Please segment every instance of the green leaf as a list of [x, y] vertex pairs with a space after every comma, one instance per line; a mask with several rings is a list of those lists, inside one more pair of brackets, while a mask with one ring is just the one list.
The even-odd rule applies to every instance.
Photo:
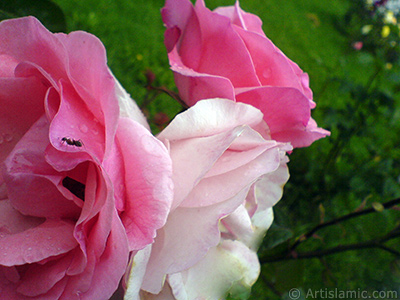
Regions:
[[56, 4], [49, 0], [2, 0], [0, 3], [0, 20], [23, 17], [26, 16], [33, 16], [39, 19], [43, 24], [48, 29], [53, 32], [67, 32], [65, 17], [63, 12], [60, 7]]

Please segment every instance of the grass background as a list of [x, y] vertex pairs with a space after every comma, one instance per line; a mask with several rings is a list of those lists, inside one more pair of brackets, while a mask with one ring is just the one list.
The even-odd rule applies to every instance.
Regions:
[[[400, 115], [399, 96], [400, 86], [399, 69], [396, 64], [390, 69], [385, 68], [385, 63], [367, 51], [355, 51], [351, 46], [352, 41], [347, 34], [345, 18], [353, 0], [279, 0], [241, 0], [243, 10], [260, 15], [265, 33], [284, 53], [310, 75], [311, 86], [317, 106], [312, 115], [320, 126], [332, 131], [331, 137], [315, 142], [310, 148], [296, 150], [290, 157], [291, 178], [285, 189], [284, 197], [275, 208], [275, 221], [260, 249], [260, 254], [268, 256], [285, 250], [295, 239], [322, 220], [327, 220], [347, 214], [362, 206], [369, 207], [374, 203], [381, 203], [400, 196], [399, 178], [400, 160]], [[171, 118], [182, 109], [170, 96], [146, 89], [148, 70], [155, 76], [153, 86], [163, 86], [176, 91], [163, 42], [164, 29], [160, 15], [164, 0], [133, 1], [129, 0], [53, 0], [64, 11], [68, 31], [85, 30], [99, 37], [107, 49], [109, 65], [112, 71], [135, 100], [144, 107], [151, 121], [155, 121], [158, 112], [163, 111]], [[248, 299], [288, 299], [288, 290], [298, 287], [303, 293], [299, 299], [305, 299], [307, 292], [337, 288], [343, 290], [397, 290], [400, 297], [400, 258], [380, 249], [364, 249], [304, 260], [293, 260], [263, 264], [260, 278], [255, 285]], [[299, 253], [365, 241], [379, 238], [399, 224], [399, 211], [385, 210], [326, 228], [298, 248]], [[206, 0], [206, 5], [212, 9], [218, 6], [234, 5], [234, 0]], [[387, 245], [394, 249], [400, 249], [399, 239], [389, 241]]]

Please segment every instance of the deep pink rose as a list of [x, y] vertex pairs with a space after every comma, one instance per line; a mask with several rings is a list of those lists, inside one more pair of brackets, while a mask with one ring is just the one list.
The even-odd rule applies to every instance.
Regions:
[[[186, 290], [189, 299], [219, 299], [214, 292], [215, 285], [206, 286], [211, 281], [198, 282], [195, 290], [190, 278], [207, 277], [212, 274], [218, 277], [219, 272], [224, 272], [224, 265], [215, 265], [215, 272], [207, 269], [216, 258], [214, 254], [219, 245], [227, 251], [245, 255], [242, 259], [252, 263], [250, 273], [257, 278], [258, 261], [255, 252], [249, 250], [251, 237], [246, 240], [243, 245], [226, 243], [223, 239], [228, 236], [228, 232], [221, 234], [222, 225], [230, 230], [229, 234], [239, 236], [241, 230], [232, 227], [237, 222], [228, 216], [239, 210], [247, 215], [248, 223], [242, 226], [247, 233], [253, 229], [250, 218], [255, 215], [255, 211], [266, 211], [271, 208], [280, 197], [263, 197], [262, 203], [254, 199], [255, 184], [264, 178], [270, 184], [276, 178], [275, 174], [282, 164], [286, 166], [287, 159], [284, 154], [292, 149], [290, 145], [271, 140], [262, 114], [258, 109], [246, 104], [233, 102], [227, 99], [211, 99], [200, 101], [186, 111], [178, 115], [157, 137], [169, 148], [173, 164], [174, 200], [165, 226], [158, 230], [155, 242], [133, 258], [133, 270], [128, 281], [128, 299], [136, 299], [134, 295], [142, 289], [143, 299], [176, 299], [166, 296], [172, 292], [177, 299], [187, 299], [178, 297]], [[239, 279], [228, 276], [224, 283], [218, 287], [219, 291]], [[263, 216], [267, 222], [271, 219], [270, 212], [266, 212]], [[252, 210], [248, 213], [244, 207], [247, 200]], [[277, 184], [281, 190], [287, 176]], [[231, 274], [238, 271], [235, 266], [234, 271], [227, 267], [226, 272]], [[199, 263], [204, 266], [197, 269]], [[212, 293], [206, 296], [210, 289]]]
[[0, 299], [23, 299], [110, 299], [127, 267], [129, 251], [141, 249], [153, 241], [157, 229], [164, 224], [172, 199], [171, 163], [167, 150], [147, 129], [144, 119], [133, 102], [115, 79], [107, 67], [105, 49], [97, 38], [85, 32], [75, 32], [67, 34], [51, 34], [33, 17], [4, 21], [0, 23], [0, 285]]
[[189, 0], [167, 0], [162, 12], [163, 20], [167, 28], [165, 34], [165, 43], [168, 53], [170, 63], [181, 98], [190, 106], [202, 99], [220, 97], [250, 104], [260, 109], [271, 131], [272, 139], [283, 142], [291, 142], [294, 147], [302, 147], [309, 146], [312, 142], [329, 134], [326, 130], [317, 127], [316, 123], [311, 117], [311, 109], [315, 107], [312, 97], [312, 92], [309, 86], [309, 77], [294, 62], [289, 59], [266, 37], [262, 30], [262, 22], [257, 16], [242, 11], [238, 1], [235, 6], [218, 8], [213, 12], [206, 8], [203, 0], [197, 0], [195, 7]]

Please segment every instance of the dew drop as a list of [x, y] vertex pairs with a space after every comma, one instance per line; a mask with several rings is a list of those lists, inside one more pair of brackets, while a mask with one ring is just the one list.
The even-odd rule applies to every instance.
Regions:
[[271, 76], [271, 70], [272, 69], [268, 68], [264, 70], [263, 73], [263, 77], [267, 79]]
[[91, 131], [94, 135], [98, 135], [99, 132], [98, 129], [94, 128], [95, 129], [91, 129]]
[[81, 131], [81, 132], [86, 133], [88, 132], [88, 128], [87, 125], [83, 124], [79, 126], [79, 127]]
[[29, 251], [31, 251], [33, 249], [30, 247], [26, 249]]

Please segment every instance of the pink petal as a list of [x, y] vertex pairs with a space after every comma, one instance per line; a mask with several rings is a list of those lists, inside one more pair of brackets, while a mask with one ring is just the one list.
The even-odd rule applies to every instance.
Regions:
[[175, 82], [179, 91], [180, 96], [189, 106], [193, 106], [199, 100], [219, 97], [234, 100], [234, 89], [232, 83], [228, 79], [218, 76], [199, 73], [192, 70], [176, 65], [172, 65], [171, 69], [174, 71]]
[[171, 160], [166, 149], [163, 144], [154, 137], [148, 130], [138, 123], [126, 118], [120, 119], [117, 136], [121, 151], [125, 172], [123, 175], [125, 179], [126, 191], [125, 212], [121, 214], [121, 218], [126, 230], [129, 242], [130, 250], [138, 250], [144, 247], [153, 241], [157, 229], [164, 225], [171, 204], [173, 192]]
[[[193, 69], [197, 69], [200, 63], [202, 43], [202, 34], [198, 18], [193, 6], [189, 1], [185, 0], [171, 1], [169, 0], [165, 2], [165, 6], [161, 12], [163, 20], [167, 27], [165, 35], [165, 41], [168, 51], [171, 51], [175, 45], [180, 57], [179, 57], [186, 66]], [[178, 43], [178, 38], [180, 36], [181, 40]]]
[[98, 38], [85, 32], [76, 31], [67, 35], [61, 34], [56, 35], [63, 43], [66, 48], [68, 54], [69, 62], [67, 69], [69, 80], [87, 108], [91, 113], [77, 125], [84, 134], [86, 130], [90, 134], [95, 135], [99, 132], [96, 127], [91, 127], [96, 121], [105, 126], [106, 146], [106, 154], [110, 151], [116, 130], [119, 113], [118, 101], [115, 92], [115, 79], [110, 72], [107, 66], [106, 53], [103, 45]]
[[7, 176], [6, 180], [9, 192], [9, 197], [12, 205], [22, 213], [28, 215], [37, 217], [58, 218], [78, 218], [81, 209], [72, 201], [65, 198], [56, 185], [45, 177], [41, 176], [26, 174], [18, 174], [14, 176]]
[[237, 16], [238, 14], [243, 21], [244, 28], [243, 26], [243, 28], [249, 31], [257, 33], [263, 36], [265, 36], [265, 34], [262, 28], [262, 22], [260, 18], [256, 15], [243, 11], [239, 6], [239, 2], [238, 0], [235, 4], [235, 9]]
[[56, 256], [71, 251], [77, 244], [72, 234], [74, 225], [65, 221], [48, 219], [43, 223], [37, 226], [16, 234], [4, 235], [0, 237], [0, 264], [6, 266], [22, 265], [28, 263], [38, 262], [50, 256]]
[[41, 118], [34, 124], [18, 143], [5, 161], [5, 172], [4, 179], [7, 184], [8, 196], [12, 205], [22, 213], [31, 216], [51, 218], [59, 218], [78, 217], [80, 210], [74, 202], [67, 199], [60, 192], [57, 186], [61, 180], [62, 175], [58, 174], [48, 165], [43, 156], [43, 152], [48, 142], [47, 131], [48, 133], [48, 124], [45, 118]]
[[170, 146], [170, 153], [173, 164], [173, 179], [175, 188], [173, 208], [177, 207], [188, 195], [192, 190], [212, 167], [219, 157], [221, 156], [234, 140], [244, 130], [239, 127], [226, 132], [212, 136], [199, 138], [185, 139], [171, 143]]
[[304, 147], [309, 146], [312, 142], [329, 134], [328, 131], [318, 128], [314, 122], [310, 121], [310, 102], [298, 89], [275, 87], [259, 87], [239, 91], [236, 97], [237, 101], [250, 104], [260, 109], [264, 114], [264, 118], [270, 129], [272, 139], [282, 142], [289, 142], [295, 147]]
[[195, 8], [200, 25], [202, 37], [201, 61], [199, 66], [195, 70], [199, 72], [222, 76], [228, 78], [235, 87], [257, 86], [260, 84], [256, 76], [253, 64], [250, 56], [243, 42], [240, 37], [233, 28], [229, 19], [216, 13], [211, 12], [208, 8], [205, 7], [203, 1], [197, 1]]
[[260, 18], [254, 14], [248, 13], [242, 10], [239, 5], [239, 1], [237, 1], [234, 6], [223, 7], [219, 7], [214, 10], [214, 12], [227, 17], [231, 20], [232, 24], [236, 25], [248, 31], [254, 32], [263, 36], [265, 36], [262, 27], [262, 22]]
[[[233, 170], [227, 172], [204, 178], [194, 187], [190, 193], [181, 204], [181, 207], [192, 207], [209, 205], [223, 201], [232, 197], [245, 187], [249, 186], [261, 176], [277, 169], [279, 165], [279, 149], [274, 145], [270, 146], [267, 142], [262, 149], [262, 153], [254, 158], [247, 161], [246, 156], [247, 152], [243, 151], [241, 160], [243, 164]], [[213, 169], [218, 168], [218, 166], [213, 166]]]
[[41, 218], [37, 218], [23, 215], [13, 207], [8, 199], [6, 200], [0, 200], [0, 235], [9, 234], [14, 234], [19, 233], [24, 231], [38, 226], [45, 221]]
[[196, 105], [182, 113], [178, 114], [175, 118], [158, 136], [159, 139], [167, 139], [171, 141], [191, 138], [196, 137], [204, 137], [226, 132], [238, 126], [247, 125], [253, 128], [258, 127], [262, 121], [263, 115], [258, 109], [249, 105], [245, 105], [225, 99], [208, 99], [210, 100], [199, 101]]
[[0, 284], [1, 296], [5, 299], [20, 300], [24, 300], [28, 299], [33, 300], [50, 300], [59, 299], [64, 289], [68, 279], [65, 278], [58, 282], [45, 294], [40, 295], [37, 297], [28, 297], [24, 296], [17, 292], [17, 284], [11, 284], [3, 279], [1, 275], [1, 270], [0, 273]]
[[[182, 63], [187, 67], [199, 72], [228, 78], [234, 86], [239, 87], [252, 86], [260, 84], [255, 74], [251, 58], [244, 44], [237, 33], [233, 29], [228, 18], [212, 12], [205, 7], [203, 1], [198, 1], [194, 9], [189, 8], [190, 2], [186, 0], [178, 1], [167, 1], [163, 11], [164, 21], [168, 28], [178, 27], [180, 31], [181, 35], [176, 45], [178, 54]], [[166, 38], [176, 40], [176, 32], [173, 34], [166, 34]], [[166, 44], [170, 49], [172, 44], [170, 40], [166, 40]], [[173, 67], [176, 62], [170, 58], [170, 62]], [[185, 17], [180, 17], [181, 12]]]
[[51, 33], [34, 17], [27, 17], [22, 18], [6, 20], [0, 23], [0, 53], [12, 56], [15, 60], [20, 62], [24, 61], [28, 61], [42, 67], [56, 81], [60, 78], [66, 78], [65, 68], [67, 60], [66, 52], [64, 47], [57, 38]]
[[237, 240], [242, 242], [247, 245], [252, 238], [253, 232], [252, 224], [251, 219], [248, 212], [244, 204], [239, 206], [236, 210], [221, 220], [221, 222], [227, 231], [222, 234], [225, 239]]
[[279, 167], [273, 172], [264, 175], [256, 184], [256, 198], [258, 210], [265, 210], [274, 206], [281, 198], [283, 194], [283, 188], [284, 184], [288, 181], [289, 177], [289, 172], [287, 164], [288, 160], [287, 157], [282, 157]]
[[125, 272], [128, 261], [128, 253], [129, 255], [128, 243], [125, 232], [125, 229], [115, 211], [113, 215], [112, 229], [108, 237], [105, 250], [96, 264], [93, 275], [92, 282], [90, 289], [81, 295], [81, 299], [85, 299], [89, 300], [94, 299], [100, 299], [108, 300], [117, 288], [122, 277]]
[[18, 65], [18, 61], [10, 55], [4, 54], [0, 54], [0, 77], [14, 77], [14, 71], [17, 65]]
[[0, 137], [0, 163], [4, 160], [19, 140], [28, 130], [37, 119], [44, 113], [43, 106], [43, 102], [46, 91], [45, 87], [36, 78], [0, 78], [0, 104], [2, 108], [0, 111], [0, 126], [1, 130]]
[[68, 255], [59, 259], [48, 262], [45, 264], [33, 264], [28, 266], [28, 268], [18, 286], [17, 291], [21, 294], [30, 297], [41, 296], [39, 295], [45, 294], [51, 290], [54, 286], [56, 284], [65, 277], [65, 273], [67, 268], [71, 261], [71, 255]]
[[[61, 92], [61, 103], [58, 112], [51, 122], [50, 129], [50, 139], [52, 144], [55, 148], [64, 152], [69, 152], [73, 153], [80, 152], [87, 152], [98, 160], [99, 162], [103, 160], [105, 149], [105, 135], [104, 128], [95, 117], [90, 109], [80, 97], [69, 83], [62, 81], [60, 82]], [[81, 141], [82, 146], [78, 147], [73, 145], [69, 145], [67, 142], [63, 141], [63, 138], [71, 139], [77, 141]], [[52, 165], [64, 164], [65, 159], [59, 161], [59, 163], [55, 162]], [[80, 156], [86, 156], [84, 153]], [[55, 167], [58, 169], [61, 167]]]
[[267, 86], [279, 86], [296, 88], [303, 92], [303, 87], [301, 83], [301, 80], [292, 68], [292, 64], [288, 58], [267, 38], [255, 33], [246, 31], [240, 28], [236, 28], [236, 30], [244, 42], [252, 58], [256, 71], [258, 77], [262, 85]]
[[249, 189], [244, 189], [232, 198], [216, 205], [194, 208], [178, 208], [170, 215], [166, 224], [159, 232], [153, 247], [151, 257], [147, 269], [143, 285], [143, 289], [156, 294], [161, 290], [164, 274], [174, 273], [182, 271], [192, 266], [204, 256], [210, 247], [216, 246], [220, 240], [220, 236], [218, 228], [218, 221], [221, 217], [230, 213], [238, 207], [243, 201]]

